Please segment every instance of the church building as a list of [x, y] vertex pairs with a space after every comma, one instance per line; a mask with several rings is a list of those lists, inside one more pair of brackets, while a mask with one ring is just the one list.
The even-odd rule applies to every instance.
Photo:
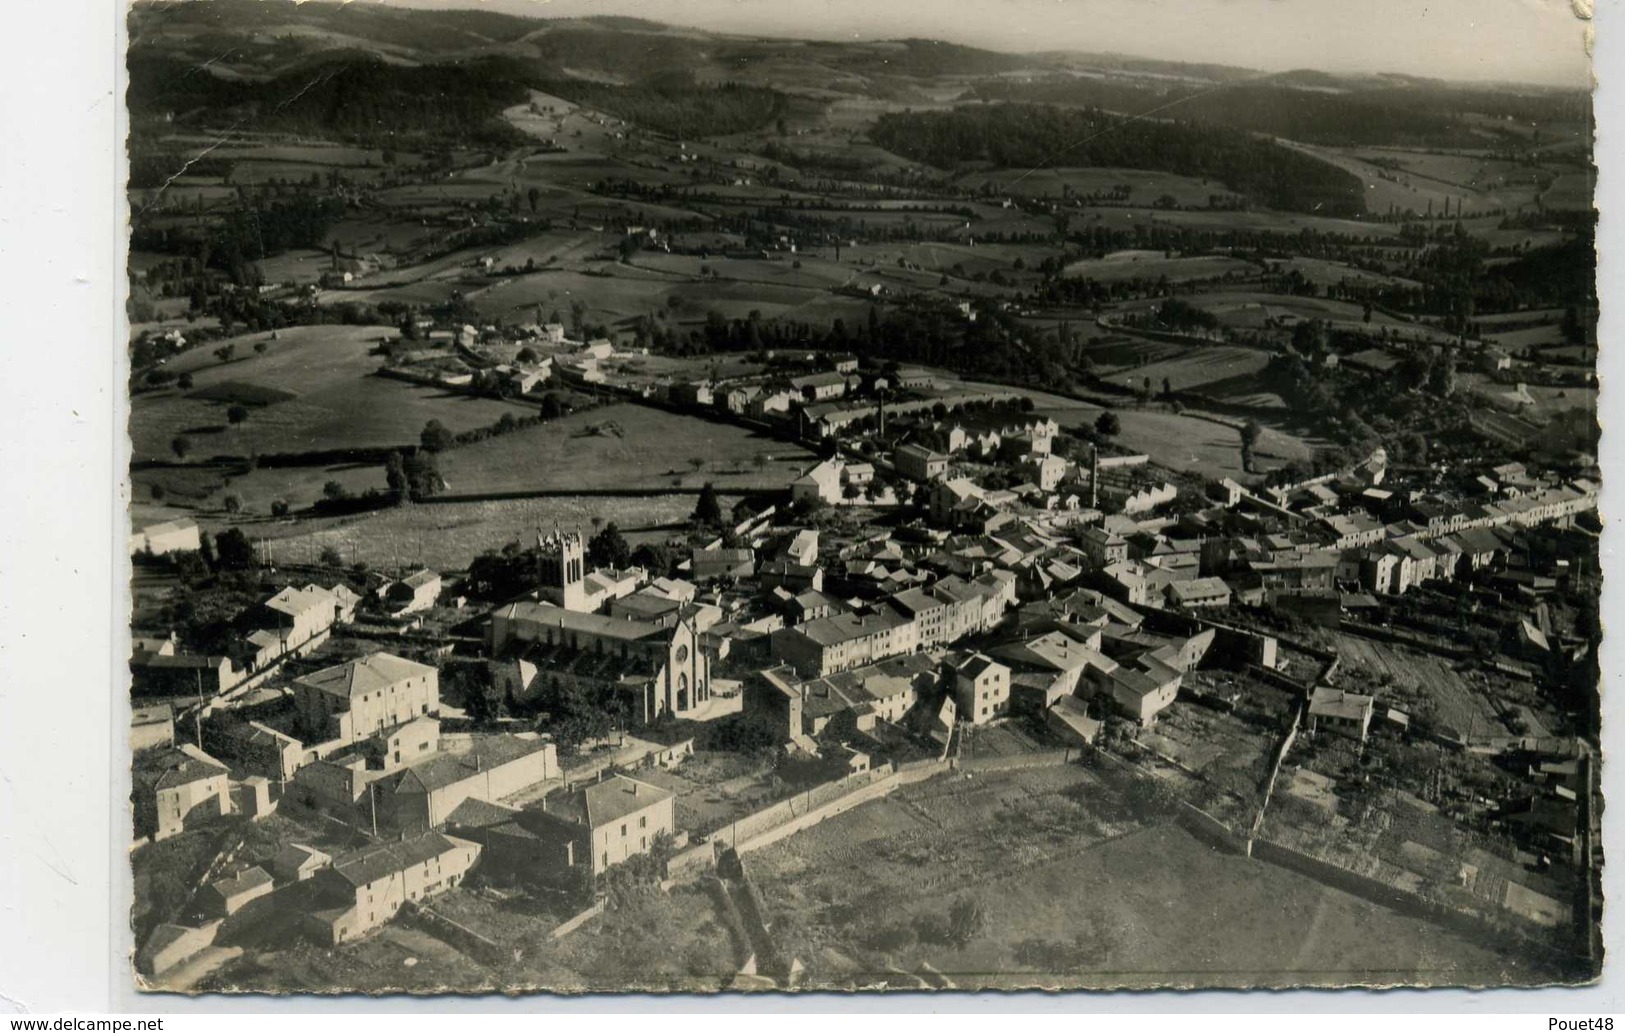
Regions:
[[494, 612], [489, 632], [493, 679], [497, 688], [519, 700], [545, 698], [570, 685], [615, 698], [631, 726], [646, 724], [668, 713], [681, 718], [701, 718], [711, 698], [710, 658], [701, 648], [700, 635], [690, 617], [661, 624], [570, 610], [549, 602], [516, 602]]

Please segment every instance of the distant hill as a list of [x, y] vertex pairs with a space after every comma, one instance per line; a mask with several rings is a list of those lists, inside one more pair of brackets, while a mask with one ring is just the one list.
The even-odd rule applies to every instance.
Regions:
[[1540, 124], [1576, 123], [1590, 120], [1590, 96], [1576, 91], [1543, 90], [1509, 91], [1457, 87], [1415, 80], [1331, 76], [1321, 72], [1295, 71], [1211, 86], [1128, 78], [1102, 79], [1059, 74], [1025, 81], [990, 80], [976, 86], [977, 95], [986, 100], [1060, 104], [1211, 123], [1305, 142], [1335, 145], [1486, 147], [1495, 143], [1494, 119]]
[[[1059, 105], [1194, 122], [1320, 144], [1483, 148], [1532, 125], [1588, 122], [1591, 97], [1580, 91], [1463, 87], [1406, 76], [1348, 76], [1303, 69], [1272, 74], [1218, 64], [1189, 64], [1110, 54], [1047, 53], [1015, 55], [933, 40], [827, 41], [752, 38], [681, 28], [619, 15], [543, 20], [480, 9], [416, 9], [369, 3], [279, 0], [137, 1], [130, 11], [131, 109], [207, 126], [244, 119], [260, 129], [329, 132], [355, 139], [454, 130], [456, 140], [500, 139], [496, 104], [522, 101], [525, 88], [541, 85], [660, 131], [682, 133], [688, 125], [731, 133], [777, 115], [782, 93], [827, 98], [840, 94], [907, 104], [937, 102], [945, 80], [983, 100]], [[766, 92], [658, 98], [650, 81], [661, 75], [683, 75], [708, 90], [725, 83]], [[386, 69], [438, 69], [419, 81]]]

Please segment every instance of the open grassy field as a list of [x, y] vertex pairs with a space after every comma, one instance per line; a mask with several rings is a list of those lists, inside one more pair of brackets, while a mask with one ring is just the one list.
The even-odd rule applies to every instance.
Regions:
[[1309, 281], [1318, 285], [1391, 286], [1418, 287], [1416, 282], [1405, 278], [1364, 270], [1342, 263], [1321, 259], [1296, 256], [1291, 258], [1270, 262], [1284, 272], [1297, 271]]
[[609, 235], [586, 231], [563, 230], [543, 233], [519, 242], [494, 249], [488, 253], [499, 269], [509, 266], [524, 268], [529, 261], [534, 261], [539, 267], [554, 263], [575, 263], [609, 255], [616, 238]]
[[[1044, 258], [1054, 253], [1054, 249], [1046, 246], [997, 243], [933, 242], [893, 242], [866, 244], [842, 249], [842, 268], [861, 262], [872, 263], [874, 267], [896, 268], [899, 258], [911, 266], [934, 273], [968, 277], [999, 271], [1012, 280], [1025, 280]], [[1019, 258], [1028, 269], [1027, 275], [1014, 270], [1014, 264]], [[951, 280], [955, 290], [965, 285], [963, 280]], [[827, 256], [832, 252], [827, 249], [822, 253]]]
[[1519, 163], [1497, 159], [1482, 153], [1410, 151], [1387, 148], [1364, 148], [1345, 152], [1348, 156], [1379, 167], [1392, 163], [1399, 168], [1387, 170], [1397, 177], [1397, 185], [1424, 191], [1431, 187], [1446, 191], [1455, 187], [1466, 198], [1465, 211], [1501, 207], [1512, 211], [1531, 202], [1542, 178], [1541, 170]]
[[1112, 253], [1098, 259], [1087, 259], [1069, 264], [1064, 271], [1067, 276], [1109, 282], [1137, 279], [1155, 280], [1166, 277], [1170, 282], [1215, 279], [1232, 274], [1245, 275], [1259, 271], [1254, 264], [1243, 260], [1220, 255], [1200, 256], [1172, 256], [1162, 251], [1126, 250]]
[[1561, 327], [1557, 322], [1545, 325], [1502, 332], [1485, 333], [1485, 339], [1516, 355], [1529, 347], [1539, 347], [1559, 345], [1564, 341]]
[[1217, 397], [1258, 404], [1282, 405], [1280, 398], [1271, 394], [1268, 400], [1260, 400], [1265, 392], [1256, 377], [1268, 363], [1269, 355], [1256, 349], [1215, 345], [1209, 347], [1185, 345], [1134, 338], [1120, 338], [1109, 343], [1087, 347], [1082, 353], [1095, 362], [1096, 373], [1115, 383], [1134, 388], [1141, 386], [1146, 378], [1150, 378], [1154, 391], [1162, 391], [1165, 379], [1174, 391], [1196, 390]]
[[[1234, 428], [1186, 414], [1176, 414], [1166, 410], [1142, 409], [1126, 406], [1115, 409], [1123, 430], [1114, 440], [1129, 451], [1149, 455], [1154, 462], [1172, 469], [1191, 472], [1212, 478], [1245, 476], [1241, 461], [1239, 431]], [[1265, 453], [1282, 460], [1307, 458], [1312, 450], [1308, 444], [1287, 432], [1267, 426], [1260, 421], [1265, 430], [1256, 451], [1262, 460]], [[1052, 416], [1065, 428], [1093, 422], [1101, 409], [1090, 405], [1087, 411], [1076, 409], [1040, 409], [1044, 414]]]
[[[1132, 452], [1143, 452], [1163, 466], [1214, 478], [1246, 476], [1241, 466], [1239, 428], [1186, 413], [1180, 415], [1166, 409], [1136, 407], [1127, 398], [1122, 405], [1112, 407], [1121, 420], [1122, 430], [1115, 441]], [[1281, 419], [1259, 418], [1263, 433], [1254, 454], [1264, 470], [1291, 460], [1309, 458], [1317, 442], [1299, 434], [1286, 423], [1284, 412]], [[1063, 430], [1092, 424], [1104, 407], [1082, 399], [1025, 389], [1021, 391], [1033, 399], [1036, 413], [1055, 419]], [[1010, 390], [1004, 387], [973, 381], [959, 381], [947, 380], [963, 389]]]
[[[1435, 926], [1405, 918], [1283, 870], [1211, 849], [1176, 827], [1149, 825], [1080, 768], [1056, 768], [926, 782], [832, 819], [744, 860], [763, 897], [781, 952], [806, 966], [805, 986], [838, 985], [854, 977], [912, 986], [918, 974], [939, 973], [957, 987], [1279, 986], [1305, 984], [1531, 981], [1542, 975]], [[952, 904], [965, 899], [980, 906], [984, 927], [960, 948], [910, 935], [943, 919]]]
[[1580, 172], [1564, 172], [1555, 178], [1551, 185], [1541, 196], [1541, 202], [1546, 208], [1567, 209], [1590, 209], [1595, 201], [1596, 175], [1594, 171]]
[[441, 457], [441, 470], [453, 493], [538, 489], [562, 490], [610, 488], [659, 490], [669, 487], [697, 488], [709, 481], [723, 491], [741, 488], [781, 488], [814, 462], [813, 454], [802, 447], [763, 437], [736, 425], [632, 404], [617, 404], [585, 412], [454, 450]]
[[387, 487], [383, 465], [347, 462], [313, 466], [261, 467], [239, 474], [234, 467], [196, 464], [157, 466], [131, 471], [136, 500], [150, 501], [156, 491], [162, 495], [161, 501], [191, 510], [193, 518], [207, 512], [223, 513], [226, 495], [236, 495], [241, 501], [244, 514], [267, 514], [274, 500], [287, 501], [294, 510], [306, 508], [322, 496], [325, 485], [334, 480], [356, 495]]
[[[615, 522], [634, 545], [647, 540], [665, 540], [671, 533], [649, 529], [682, 523], [694, 512], [694, 496], [653, 495], [636, 497], [579, 496], [408, 506], [358, 516], [284, 522], [256, 519], [241, 524], [251, 538], [265, 540], [271, 557], [284, 562], [313, 562], [327, 546], [339, 550], [346, 563], [360, 561], [381, 568], [420, 563], [442, 570], [463, 570], [481, 552], [498, 549], [513, 541], [532, 542], [538, 528], [577, 527], [590, 536], [601, 523]], [[217, 528], [231, 522], [221, 513], [204, 520], [206, 527]], [[720, 498], [725, 511], [739, 500], [726, 495]]]
[[592, 275], [583, 271], [563, 268], [497, 280], [468, 292], [469, 299], [489, 318], [501, 320], [533, 319], [536, 307], [540, 306], [545, 315], [555, 308], [567, 315], [572, 302], [578, 300], [586, 306], [584, 317], [587, 321], [613, 324], [636, 316], [655, 313], [665, 306], [667, 296], [677, 290], [688, 290], [683, 278], [654, 271], [605, 266], [607, 275]]
[[[1405, 165], [1400, 169], [1390, 169], [1374, 163], [1353, 150], [1278, 140], [1281, 145], [1319, 159], [1358, 177], [1365, 186], [1365, 202], [1368, 211], [1381, 214], [1389, 211], [1425, 213], [1430, 209], [1441, 217], [1447, 201], [1453, 213], [1462, 204], [1468, 213], [1498, 208], [1516, 209], [1520, 204], [1534, 201], [1533, 185], [1520, 185], [1516, 182], [1500, 183], [1496, 173], [1485, 171], [1480, 178], [1462, 167], [1462, 161], [1427, 155], [1389, 156]], [[1433, 172], [1473, 182], [1459, 182], [1434, 176]]]
[[[232, 338], [236, 353], [230, 362], [219, 362], [211, 346], [179, 355], [167, 368], [194, 375], [193, 392], [174, 389], [134, 397], [130, 425], [134, 460], [173, 458], [170, 444], [176, 436], [185, 435], [195, 443], [194, 457], [414, 444], [425, 422], [436, 418], [456, 432], [494, 424], [504, 412], [522, 416], [535, 410], [517, 404], [459, 394], [372, 376], [382, 361], [369, 353], [381, 337], [394, 335], [390, 327], [311, 326], [283, 329], [273, 341], [269, 332]], [[286, 392], [294, 397], [252, 409], [248, 421], [230, 428], [225, 414], [229, 403], [190, 396], [227, 383]], [[267, 346], [262, 354], [253, 350], [260, 342]]]
[[332, 268], [332, 257], [323, 251], [311, 249], [287, 251], [262, 260], [259, 265], [265, 284], [306, 284], [319, 282], [323, 274]]

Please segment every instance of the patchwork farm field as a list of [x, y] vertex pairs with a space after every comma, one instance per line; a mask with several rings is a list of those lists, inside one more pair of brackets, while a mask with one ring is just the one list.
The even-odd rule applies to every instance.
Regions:
[[[1176, 827], [1143, 824], [1140, 808], [1126, 803], [1082, 769], [1067, 767], [924, 782], [830, 820], [744, 859], [760, 892], [781, 953], [804, 964], [808, 988], [885, 980], [897, 987], [947, 984], [964, 988], [1338, 985], [1345, 984], [1529, 982], [1545, 974], [1426, 922], [1406, 918], [1284, 870], [1212, 849]], [[982, 928], [958, 948], [919, 933], [942, 926], [951, 907], [962, 900], [976, 905], [983, 916]]]
[[608, 275], [593, 275], [586, 272], [560, 269], [503, 279], [469, 292], [469, 298], [487, 318], [503, 320], [533, 320], [536, 307], [558, 308], [567, 313], [572, 301], [580, 300], [586, 307], [584, 318], [591, 322], [613, 323], [658, 311], [666, 305], [666, 298], [673, 290], [686, 287], [683, 278], [647, 270], [627, 269], [623, 267]]
[[[192, 390], [170, 389], [134, 397], [130, 425], [134, 461], [172, 459], [171, 442], [179, 435], [191, 439], [197, 457], [404, 445], [414, 443], [427, 420], [437, 419], [455, 432], [493, 424], [505, 413], [524, 415], [534, 412], [530, 407], [423, 387], [372, 375], [382, 362], [370, 353], [381, 337], [394, 335], [391, 327], [308, 326], [283, 329], [273, 341], [269, 333], [246, 335], [227, 342], [236, 349], [231, 361], [220, 362], [209, 347], [179, 355], [167, 368], [194, 376]], [[231, 428], [226, 412], [236, 397], [250, 408], [248, 420]], [[259, 343], [267, 346], [262, 354], [253, 350]], [[255, 399], [277, 399], [261, 406]]]

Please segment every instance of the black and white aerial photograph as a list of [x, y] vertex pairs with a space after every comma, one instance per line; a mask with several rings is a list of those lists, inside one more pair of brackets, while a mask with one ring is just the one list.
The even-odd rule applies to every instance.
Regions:
[[767, 0], [138, 0], [108, 13], [126, 24], [127, 198], [127, 348], [129, 635], [111, 674], [128, 674], [128, 797], [115, 793], [118, 862], [134, 879], [124, 987], [182, 994], [509, 994], [1516, 987], [1593, 983], [1603, 965], [1597, 229], [1589, 7], [1551, 0], [1017, 0], [778, 3]]

